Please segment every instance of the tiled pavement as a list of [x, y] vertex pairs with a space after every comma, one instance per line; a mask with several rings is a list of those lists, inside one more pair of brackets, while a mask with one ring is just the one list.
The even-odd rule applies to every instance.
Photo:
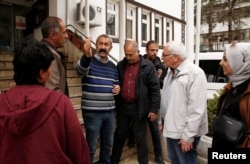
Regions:
[[[123, 159], [125, 160], [120, 161], [120, 163], [118, 164], [138, 164], [137, 158], [137, 154], [134, 154], [133, 156]], [[156, 164], [156, 162], [154, 160], [154, 155], [150, 153], [149, 156], [149, 163], [147, 164]], [[170, 162], [169, 161], [165, 161], [165, 164], [170, 164]]]

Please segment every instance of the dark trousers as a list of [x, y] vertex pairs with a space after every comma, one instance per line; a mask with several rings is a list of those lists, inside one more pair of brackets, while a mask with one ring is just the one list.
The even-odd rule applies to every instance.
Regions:
[[153, 121], [150, 121], [148, 118], [148, 123], [151, 134], [152, 139], [153, 143], [155, 156], [162, 156], [162, 150], [160, 138], [160, 134], [158, 126], [158, 122], [157, 120]]
[[[150, 119], [148, 119], [148, 123], [152, 139], [154, 148], [154, 152], [156, 157], [162, 156], [162, 150], [160, 138], [160, 134], [158, 126], [158, 122], [157, 120], [153, 121], [150, 121]], [[132, 129], [130, 127], [129, 133], [128, 144], [130, 144], [132, 146], [134, 143], [134, 134]]]
[[146, 115], [145, 118], [139, 120], [138, 117], [138, 111], [136, 103], [132, 104], [121, 104], [120, 108], [117, 111], [117, 125], [114, 136], [114, 140], [111, 159], [113, 163], [114, 162], [119, 163], [122, 152], [123, 147], [125, 143], [125, 141], [128, 135], [129, 128], [131, 127], [135, 136], [136, 141], [137, 145], [137, 156], [139, 164], [148, 164], [148, 151], [146, 138], [147, 136], [147, 119]]

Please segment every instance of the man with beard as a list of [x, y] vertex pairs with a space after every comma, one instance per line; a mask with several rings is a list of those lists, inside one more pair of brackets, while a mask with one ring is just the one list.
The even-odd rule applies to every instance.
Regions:
[[108, 55], [112, 47], [112, 40], [108, 35], [102, 34], [97, 38], [96, 43], [96, 52], [94, 55], [92, 52], [91, 42], [91, 38], [87, 39], [84, 44], [84, 54], [78, 62], [76, 69], [77, 73], [82, 77], [82, 100], [81, 104], [82, 111], [86, 132], [86, 137], [87, 141], [90, 151], [90, 155], [91, 163], [93, 163], [93, 159], [97, 145], [100, 136], [100, 154], [99, 163], [110, 163], [110, 152], [112, 147], [113, 141], [113, 137], [115, 121], [114, 111], [115, 109], [115, 100], [114, 96], [119, 94], [120, 90], [118, 78], [118, 71], [116, 65], [108, 59]]
[[[161, 61], [161, 60], [157, 55], [159, 47], [158, 43], [156, 41], [152, 40], [151, 40], [147, 42], [146, 47], [146, 54], [142, 56], [146, 59], [147, 59], [152, 62], [155, 67], [159, 80], [161, 90], [163, 86], [163, 80], [166, 75], [167, 71], [167, 69], [163, 64]], [[164, 162], [162, 158], [162, 151], [160, 139], [160, 133], [158, 127], [158, 121], [156, 120], [152, 121], [148, 120], [149, 128], [150, 130], [153, 143], [155, 156], [155, 160], [157, 164], [164, 164]]]
[[157, 42], [153, 40], [151, 40], [147, 42], [146, 47], [146, 54], [143, 55], [144, 58], [147, 59], [153, 63], [157, 72], [157, 74], [159, 79], [160, 85], [161, 90], [163, 86], [163, 82], [165, 75], [166, 77], [167, 69], [164, 65], [161, 60], [157, 55], [159, 48], [159, 46]]

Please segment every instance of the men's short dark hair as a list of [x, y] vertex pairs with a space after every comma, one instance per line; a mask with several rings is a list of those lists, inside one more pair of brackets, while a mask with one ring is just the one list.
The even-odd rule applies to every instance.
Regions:
[[43, 22], [41, 26], [41, 30], [43, 38], [48, 38], [49, 36], [49, 34], [51, 31], [60, 32], [60, 27], [61, 29], [60, 22], [61, 21], [63, 20], [57, 17], [47, 17]]
[[146, 45], [146, 49], [148, 49], [151, 44], [157, 44], [159, 43], [153, 40], [149, 40], [151, 41], [148, 41]]
[[43, 43], [32, 39], [28, 39], [23, 42], [17, 46], [15, 47], [14, 52], [13, 67], [14, 65], [14, 79], [17, 85], [22, 84], [39, 84], [38, 79], [40, 72], [40, 70], [44, 70], [47, 71], [50, 66], [51, 62], [55, 59], [52, 53], [47, 46]]

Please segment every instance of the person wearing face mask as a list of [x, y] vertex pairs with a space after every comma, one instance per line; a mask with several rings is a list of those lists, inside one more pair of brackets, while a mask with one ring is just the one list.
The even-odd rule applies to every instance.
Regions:
[[[234, 42], [230, 45], [225, 46], [225, 49], [222, 60], [220, 62], [220, 66], [222, 67], [224, 75], [228, 76], [229, 82], [224, 87], [224, 93], [220, 97], [218, 101], [217, 116], [221, 111], [228, 114], [232, 117], [245, 123], [247, 132], [250, 132], [250, 107], [249, 103], [250, 97], [250, 43], [240, 43]], [[213, 136], [212, 145], [212, 149], [223, 150], [230, 150], [236, 148], [250, 148], [250, 140], [249, 135], [245, 135], [241, 140], [235, 143], [229, 142], [219, 136], [214, 132]]]
[[113, 137], [115, 121], [114, 110], [115, 112], [115, 97], [120, 91], [118, 76], [118, 71], [116, 66], [113, 62], [109, 60], [108, 55], [112, 47], [112, 39], [107, 35], [103, 34], [97, 37], [96, 44], [96, 52], [93, 56], [91, 44], [91, 38], [87, 39], [84, 44], [84, 54], [78, 62], [76, 69], [77, 73], [82, 77], [82, 100], [81, 105], [83, 118], [86, 131], [86, 136], [87, 142], [89, 146], [91, 163], [93, 163], [93, 159], [97, 144], [100, 136], [100, 154], [99, 163], [110, 163], [110, 152], [112, 147], [113, 141]]

